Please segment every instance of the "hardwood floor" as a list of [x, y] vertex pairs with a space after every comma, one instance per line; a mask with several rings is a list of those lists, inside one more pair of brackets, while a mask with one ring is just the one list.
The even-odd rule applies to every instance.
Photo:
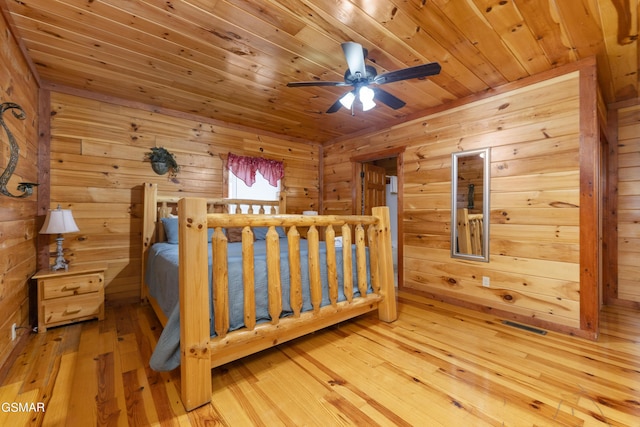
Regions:
[[[600, 341], [592, 342], [550, 332], [543, 336], [504, 325], [496, 317], [401, 293], [399, 299], [399, 320], [391, 324], [380, 323], [374, 315], [367, 315], [213, 370], [213, 403], [186, 414], [179, 400], [179, 373], [157, 373], [148, 368], [148, 360], [161, 329], [149, 307], [136, 305], [107, 308], [106, 320], [50, 329], [44, 334], [33, 334], [22, 340], [12, 357], [12, 364], [0, 370], [0, 425], [139, 426], [207, 425], [320, 426], [338, 425], [475, 426], [640, 426], [640, 313], [626, 308], [604, 308]], [[32, 412], [12, 412], [22, 402]]]

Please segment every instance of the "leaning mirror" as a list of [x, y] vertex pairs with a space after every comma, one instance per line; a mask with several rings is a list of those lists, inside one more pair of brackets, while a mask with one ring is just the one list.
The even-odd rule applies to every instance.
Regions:
[[487, 262], [489, 261], [489, 214], [490, 152], [489, 148], [452, 153], [452, 195], [451, 218], [451, 257]]

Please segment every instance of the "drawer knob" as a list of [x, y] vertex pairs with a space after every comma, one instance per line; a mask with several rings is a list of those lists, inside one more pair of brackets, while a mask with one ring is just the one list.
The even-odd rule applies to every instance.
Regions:
[[80, 309], [72, 309], [74, 310], [65, 309], [63, 316], [64, 315], [71, 315], [79, 313], [82, 310]]
[[79, 284], [78, 286], [64, 286], [62, 289], [63, 293], [65, 291], [74, 291], [80, 289], [80, 288]]

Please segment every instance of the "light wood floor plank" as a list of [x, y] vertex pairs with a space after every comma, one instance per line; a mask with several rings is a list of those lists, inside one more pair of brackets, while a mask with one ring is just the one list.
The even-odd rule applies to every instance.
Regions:
[[[451, 413], [451, 404], [455, 405], [462, 416], [462, 410], [473, 413], [487, 404], [487, 399], [492, 399], [496, 393], [497, 399], [493, 404], [494, 408], [502, 405], [511, 408], [511, 418], [526, 420], [538, 412], [543, 412], [547, 410], [542, 401], [526, 397], [532, 395], [531, 390], [520, 388], [521, 381], [526, 377], [522, 376], [515, 386], [504, 389], [502, 381], [506, 375], [503, 368], [498, 365], [492, 369], [488, 366], [495, 355], [491, 353], [485, 353], [488, 358], [484, 359], [480, 356], [457, 348], [444, 340], [440, 340], [418, 345], [410, 342], [406, 352], [398, 351], [399, 356], [388, 362], [412, 377], [416, 377], [416, 370], [406, 368], [412, 365], [407, 359], [416, 354], [420, 354], [420, 359], [436, 367], [435, 371], [417, 377], [421, 383], [435, 388], [448, 398], [445, 401], [443, 417]], [[459, 395], [458, 399], [453, 400], [448, 396], [447, 390], [454, 386]], [[487, 388], [491, 393], [478, 393], [478, 387]], [[402, 375], [390, 373], [387, 377], [396, 378]], [[448, 340], [454, 344], [459, 340]], [[430, 405], [428, 409], [433, 409], [434, 405]], [[430, 402], [437, 403], [437, 399]], [[532, 411], [532, 406], [537, 411]], [[481, 355], [484, 351], [478, 351]]]
[[77, 352], [60, 355], [60, 368], [56, 377], [51, 379], [56, 381], [45, 415], [42, 425], [47, 427], [62, 426], [67, 418], [67, 412], [69, 404], [69, 400], [72, 393], [72, 383], [73, 375], [77, 358]]
[[640, 426], [640, 312], [628, 308], [606, 307], [602, 311], [601, 338], [595, 342], [551, 332], [541, 335], [504, 325], [497, 316], [452, 306], [412, 294], [400, 293], [398, 321], [387, 325], [371, 313], [212, 370], [212, 403], [186, 414], [179, 398], [180, 372], [155, 372], [147, 365], [162, 328], [149, 307], [136, 304], [106, 307], [106, 319], [50, 329], [44, 334], [30, 334], [9, 359], [13, 364], [0, 368], [0, 402], [45, 403], [46, 413], [0, 412], [0, 425], [89, 426], [198, 426], [210, 424], [225, 426], [335, 426], [366, 425], [397, 426], [427, 425], [432, 426]]
[[[1, 402], [5, 402], [12, 403], [17, 402], [16, 398], [22, 385], [21, 381], [11, 383], [3, 384], [0, 387], [0, 396]], [[11, 425], [12, 423], [16, 423], [16, 425], [24, 425], [29, 414], [14, 413], [9, 410], [0, 411], [0, 426]]]
[[88, 423], [85, 425], [98, 425], [98, 410], [96, 402], [98, 395], [98, 379], [96, 375], [96, 371], [100, 334], [98, 322], [87, 322], [82, 325], [82, 330], [79, 343], [76, 368], [74, 372], [72, 391], [70, 398], [67, 423], [70, 425], [79, 425], [83, 422]]

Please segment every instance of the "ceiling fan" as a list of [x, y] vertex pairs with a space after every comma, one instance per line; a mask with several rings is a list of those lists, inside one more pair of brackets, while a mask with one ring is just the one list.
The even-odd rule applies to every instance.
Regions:
[[409, 79], [425, 77], [438, 74], [442, 67], [436, 62], [416, 66], [389, 72], [378, 75], [376, 70], [373, 66], [364, 64], [368, 51], [358, 43], [352, 42], [346, 42], [341, 44], [348, 67], [344, 76], [344, 82], [319, 81], [297, 82], [291, 82], [286, 85], [290, 87], [327, 86], [353, 86], [354, 89], [346, 93], [328, 109], [327, 113], [335, 113], [342, 107], [351, 109], [356, 98], [363, 104], [363, 111], [367, 111], [375, 106], [374, 98], [394, 109], [402, 108], [406, 103], [390, 93], [378, 87], [370, 88], [369, 85], [380, 85]]

